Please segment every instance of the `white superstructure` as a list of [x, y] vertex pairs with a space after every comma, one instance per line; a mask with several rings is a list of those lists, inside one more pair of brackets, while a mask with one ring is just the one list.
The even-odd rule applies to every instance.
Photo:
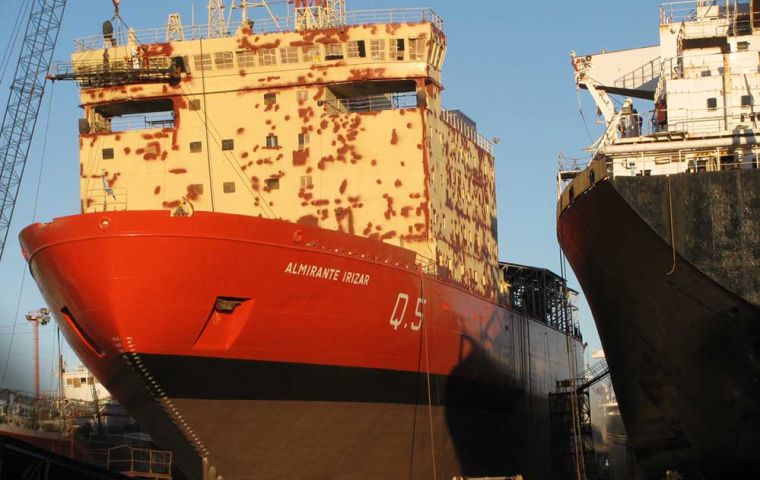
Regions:
[[[101, 402], [106, 401], [111, 399], [111, 395], [105, 387], [84, 367], [80, 366], [76, 371], [64, 372], [62, 376], [63, 382], [64, 398], [71, 400], [77, 400], [87, 402], [91, 402], [96, 401]], [[94, 398], [93, 392], [96, 392], [97, 398]]]
[[[760, 0], [694, 0], [660, 4], [660, 45], [591, 55], [572, 55], [577, 86], [589, 90], [607, 125], [605, 133], [590, 149], [594, 159], [606, 158], [608, 174], [612, 176], [642, 176], [719, 170], [731, 168], [758, 168], [758, 147], [754, 132], [760, 122]], [[616, 107], [609, 94], [620, 95], [625, 99], [621, 107]], [[641, 109], [641, 101], [634, 104], [632, 98], [652, 101]], [[638, 104], [642, 111], [635, 111]]]

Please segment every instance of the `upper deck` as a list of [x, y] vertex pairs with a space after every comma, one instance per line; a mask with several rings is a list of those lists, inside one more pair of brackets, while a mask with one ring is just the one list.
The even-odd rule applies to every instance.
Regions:
[[[216, 26], [208, 24], [184, 26], [178, 31], [168, 26], [135, 30], [123, 30], [114, 32], [112, 37], [118, 45], [125, 45], [135, 40], [140, 44], [154, 44], [163, 43], [174, 40], [187, 41], [232, 36], [244, 26], [242, 21], [225, 24], [227, 28], [220, 32]], [[398, 8], [392, 9], [355, 10], [346, 12], [342, 26], [359, 26], [389, 24], [420, 23], [430, 23], [443, 32], [443, 19], [430, 8]], [[294, 32], [299, 30], [295, 15], [289, 15], [282, 17], [273, 16], [266, 18], [253, 20], [253, 33], [258, 34], [281, 33]], [[103, 34], [78, 37], [74, 42], [75, 52], [83, 52], [101, 50], [107, 47]]]

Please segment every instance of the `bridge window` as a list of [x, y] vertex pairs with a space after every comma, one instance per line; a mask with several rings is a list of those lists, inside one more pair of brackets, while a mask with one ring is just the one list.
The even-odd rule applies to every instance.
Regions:
[[716, 97], [712, 97], [707, 99], [707, 109], [709, 110], [713, 110], [717, 109], [717, 99]]
[[405, 43], [405, 39], [389, 39], [389, 54], [390, 60], [404, 61]]
[[371, 40], [370, 44], [371, 58], [372, 60], [381, 61], [385, 60], [385, 40]]
[[409, 54], [410, 60], [416, 61], [425, 60], [425, 53], [426, 39], [422, 38], [416, 38], [414, 39], [409, 39]]
[[255, 65], [254, 60], [255, 56], [254, 52], [250, 51], [241, 51], [237, 53], [238, 68], [254, 67]]
[[198, 141], [194, 142], [191, 142], [189, 146], [191, 154], [192, 153], [198, 153], [202, 152], [202, 142]]
[[741, 106], [745, 107], [752, 106], [753, 104], [753, 99], [752, 95], [743, 95], [741, 98]]
[[229, 151], [234, 150], [234, 140], [232, 139], [223, 139], [222, 142], [221, 146], [223, 151]]
[[194, 61], [194, 66], [196, 70], [203, 71], [207, 71], [212, 69], [212, 60], [210, 54], [204, 54], [200, 55], [193, 55]]
[[105, 160], [114, 159], [114, 149], [112, 148], [105, 148], [103, 149], [102, 150], [102, 158]]
[[366, 48], [364, 39], [358, 41], [349, 41], [347, 44], [347, 54], [349, 58], [366, 58]]
[[299, 60], [298, 55], [298, 49], [294, 47], [286, 47], [280, 49], [281, 59], [281, 63], [285, 64], [292, 63], [298, 63]]
[[326, 60], [341, 60], [344, 58], [343, 49], [343, 45], [340, 43], [333, 43], [325, 45], [325, 47], [326, 57], [325, 55]]
[[232, 52], [218, 52], [214, 54], [215, 65], [217, 69], [232, 69], [234, 66], [233, 60], [233, 56]]
[[277, 135], [271, 134], [266, 137], [266, 148], [278, 148], [279, 144]]
[[303, 58], [303, 62], [315, 62], [320, 61], [320, 52], [318, 46], [306, 46], [302, 48]]
[[223, 192], [226, 193], [235, 193], [236, 189], [236, 187], [235, 182], [224, 182], [223, 185]]
[[268, 190], [278, 190], [280, 185], [279, 184], [279, 178], [269, 178], [265, 180], [266, 186]]
[[268, 93], [264, 94], [264, 104], [267, 105], [275, 105], [277, 101], [277, 95], [274, 93]]
[[269, 49], [261, 49], [259, 52], [259, 63], [261, 66], [276, 65], [277, 61], [276, 56], [276, 49], [271, 48]]

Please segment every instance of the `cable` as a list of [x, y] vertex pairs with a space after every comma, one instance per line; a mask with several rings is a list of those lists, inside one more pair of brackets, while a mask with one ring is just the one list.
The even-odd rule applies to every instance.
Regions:
[[[259, 199], [261, 209], [266, 217], [272, 219], [277, 218], [273, 210], [261, 194], [253, 189], [249, 183], [249, 179], [244, 175], [236, 157], [232, 154], [226, 151], [222, 150], [223, 156], [233, 168], [234, 171], [253, 198]], [[206, 130], [210, 135], [215, 144], [221, 148], [222, 137], [212, 121], [198, 111], [195, 113], [203, 123]], [[190, 96], [193, 94], [183, 85], [186, 96]], [[207, 106], [204, 101], [203, 109], [205, 110]], [[207, 144], [206, 148], [209, 149], [211, 145]]]
[[23, 2], [20, 8], [13, 26], [9, 40], [9, 45], [0, 61], [0, 85], [4, 81], [8, 66], [10, 65], [10, 59], [16, 48], [17, 43], [20, 36], [20, 29], [23, 19], [30, 13], [29, 10], [33, 2]]
[[582, 119], [583, 123], [585, 129], [590, 142], [594, 141], [591, 135], [584, 112], [581, 100], [580, 94], [580, 90], [578, 88], [577, 91], [577, 97], [580, 115]]
[[420, 296], [418, 302], [422, 303], [422, 309], [423, 335], [425, 343], [426, 369], [429, 421], [432, 463], [433, 480], [437, 480], [436, 458], [435, 447], [434, 427], [432, 405], [432, 396], [430, 372], [429, 345], [427, 332], [428, 330], [428, 322], [424, 319], [424, 314], [426, 302], [424, 292], [424, 277], [421, 263], [419, 266], [420, 280]]

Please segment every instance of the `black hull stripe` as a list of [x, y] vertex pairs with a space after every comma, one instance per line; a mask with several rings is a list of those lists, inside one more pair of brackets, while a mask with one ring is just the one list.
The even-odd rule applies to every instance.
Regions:
[[[147, 370], [158, 380], [167, 397], [186, 399], [302, 401], [319, 401], [424, 404], [428, 404], [427, 380], [425, 371], [416, 372], [304, 364], [240, 360], [204, 357], [155, 355], [139, 355]], [[433, 405], [483, 409], [506, 409], [524, 396], [505, 375], [494, 375], [490, 381], [468, 379], [456, 371], [449, 376], [430, 374], [431, 393], [430, 400]]]

